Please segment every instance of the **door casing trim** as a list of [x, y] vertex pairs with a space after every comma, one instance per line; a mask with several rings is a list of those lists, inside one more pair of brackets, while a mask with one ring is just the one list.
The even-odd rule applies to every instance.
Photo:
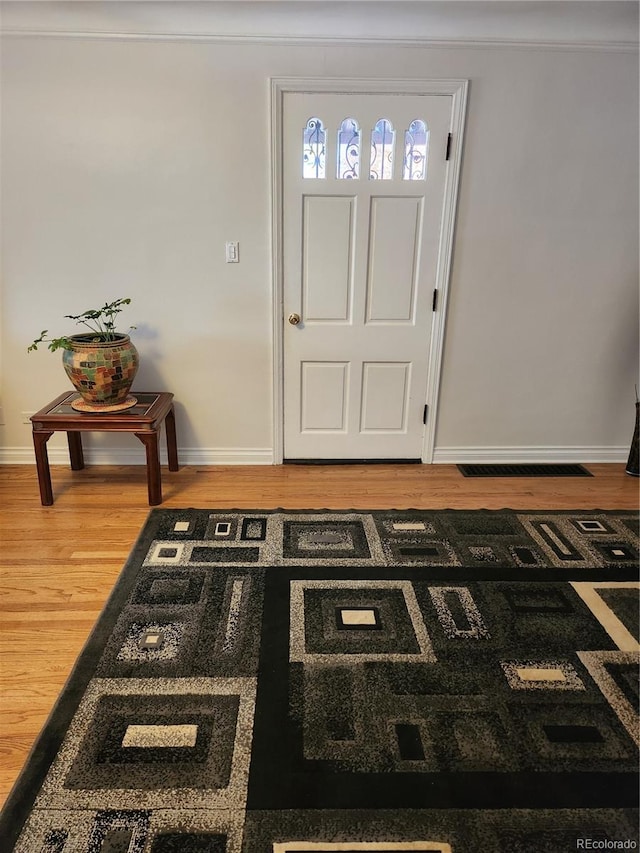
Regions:
[[428, 356], [428, 380], [425, 403], [429, 413], [423, 436], [422, 463], [429, 463], [433, 461], [444, 337], [462, 155], [464, 130], [469, 83], [467, 79], [427, 79], [320, 78], [279, 77], [270, 79], [271, 147], [271, 230], [273, 386], [273, 464], [282, 464], [284, 457], [284, 356], [283, 201], [283, 114], [284, 100], [287, 93], [368, 94], [413, 94], [450, 96], [452, 100], [451, 125], [452, 142], [445, 180], [442, 220], [436, 274], [436, 285], [439, 291], [438, 310], [434, 313], [431, 339]]

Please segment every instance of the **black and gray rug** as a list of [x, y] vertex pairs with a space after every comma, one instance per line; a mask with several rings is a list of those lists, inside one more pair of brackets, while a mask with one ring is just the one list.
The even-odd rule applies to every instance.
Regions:
[[587, 849], [638, 849], [638, 513], [624, 512], [187, 510], [153, 510], [80, 660], [0, 818], [0, 850], [39, 853], [285, 853], [374, 850], [455, 853], [541, 853]]

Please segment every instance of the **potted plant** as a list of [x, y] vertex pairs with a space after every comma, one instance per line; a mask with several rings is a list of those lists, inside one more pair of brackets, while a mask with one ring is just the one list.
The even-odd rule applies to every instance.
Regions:
[[97, 309], [90, 309], [78, 315], [65, 315], [65, 317], [87, 327], [90, 331], [56, 338], [47, 338], [48, 330], [43, 330], [28, 348], [28, 352], [37, 350], [40, 343], [48, 342], [48, 350], [63, 349], [63, 366], [67, 375], [80, 395], [80, 399], [74, 400], [71, 404], [74, 409], [81, 411], [114, 411], [123, 410], [135, 405], [136, 399], [129, 394], [139, 363], [138, 353], [128, 334], [119, 332], [115, 328], [117, 315], [131, 302], [131, 298], [120, 298]]

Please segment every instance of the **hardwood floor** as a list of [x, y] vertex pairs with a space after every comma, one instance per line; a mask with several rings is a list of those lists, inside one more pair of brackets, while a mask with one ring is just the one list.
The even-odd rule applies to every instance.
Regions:
[[[118, 467], [94, 466], [78, 472], [57, 465], [51, 468], [55, 503], [49, 508], [40, 505], [35, 466], [0, 466], [0, 769], [0, 803], [5, 799], [94, 624], [149, 511], [144, 466]], [[162, 468], [164, 507], [315, 508], [391, 508], [638, 509], [638, 480], [624, 474], [624, 464], [588, 464], [594, 478], [522, 479], [466, 479], [451, 465], [296, 466], [186, 467], [174, 473]]]

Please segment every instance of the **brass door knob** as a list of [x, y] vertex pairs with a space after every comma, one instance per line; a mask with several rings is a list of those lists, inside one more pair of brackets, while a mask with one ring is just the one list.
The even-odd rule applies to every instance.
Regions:
[[296, 313], [291, 313], [288, 318], [288, 322], [292, 325], [297, 325], [300, 323], [301, 319], [300, 315]]

